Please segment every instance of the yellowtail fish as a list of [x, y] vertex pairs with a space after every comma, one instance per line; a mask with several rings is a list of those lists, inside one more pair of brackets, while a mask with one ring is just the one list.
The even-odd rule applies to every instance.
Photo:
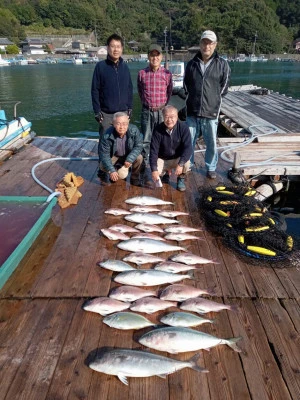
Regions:
[[149, 196], [138, 196], [130, 198], [126, 200], [125, 199], [125, 203], [130, 204], [141, 206], [145, 206], [147, 205], [152, 206], [157, 205], [161, 205], [174, 204], [171, 202], [165, 201], [158, 198], [153, 197]]

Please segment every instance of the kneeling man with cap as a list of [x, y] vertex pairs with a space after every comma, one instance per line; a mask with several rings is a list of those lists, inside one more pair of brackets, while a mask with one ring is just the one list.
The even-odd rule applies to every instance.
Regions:
[[101, 138], [99, 149], [100, 163], [99, 168], [106, 173], [102, 179], [103, 183], [108, 183], [108, 181], [115, 182], [121, 179], [126, 179], [130, 167], [132, 170], [130, 183], [139, 187], [140, 181], [140, 171], [143, 160], [143, 156], [141, 154], [143, 147], [143, 138], [138, 128], [134, 125], [129, 123], [127, 112], [116, 112], [113, 117], [113, 125], [105, 131]]
[[[192, 154], [192, 145], [190, 132], [188, 127], [185, 123], [178, 120], [178, 111], [174, 106], [168, 105], [162, 110], [164, 122], [158, 125], [154, 130], [151, 141], [150, 150], [150, 166], [152, 173], [152, 178], [154, 182], [159, 181], [161, 175], [163, 178], [163, 182], [168, 183], [168, 177], [172, 169], [175, 169], [175, 174], [177, 177], [177, 190], [182, 191], [186, 191], [185, 181], [185, 177], [190, 165], [190, 158]], [[162, 175], [167, 172], [167, 175]]]

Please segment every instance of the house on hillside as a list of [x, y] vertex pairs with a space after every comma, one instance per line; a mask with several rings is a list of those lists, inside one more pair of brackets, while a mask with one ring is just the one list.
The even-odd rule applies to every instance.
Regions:
[[140, 43], [134, 40], [130, 41], [127, 44], [130, 49], [136, 52], [138, 52], [140, 47]]
[[107, 56], [107, 46], [101, 46], [97, 47], [90, 47], [86, 50], [89, 55], [91, 56], [95, 56], [99, 57], [104, 58]]
[[52, 43], [49, 43], [46, 39], [36, 38], [26, 38], [22, 43], [21, 41], [22, 53], [24, 53], [34, 55], [38, 55], [47, 54], [47, 51], [45, 51], [46, 46], [50, 47], [51, 49]]
[[293, 46], [298, 54], [299, 52], [300, 54], [300, 38], [298, 38], [293, 42]]
[[10, 40], [6, 38], [0, 37], [0, 50], [2, 51], [6, 51], [7, 46], [9, 45], [13, 45], [14, 43], [10, 41]]

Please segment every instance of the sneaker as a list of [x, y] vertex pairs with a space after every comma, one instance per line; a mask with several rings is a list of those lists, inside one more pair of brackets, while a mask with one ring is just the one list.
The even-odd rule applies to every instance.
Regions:
[[186, 190], [186, 188], [184, 180], [186, 178], [180, 177], [178, 177], [177, 180], [177, 190], [182, 192]]
[[162, 183], [169, 184], [170, 182], [170, 175], [167, 173], [165, 173], [161, 179]]
[[217, 176], [215, 171], [207, 171], [207, 177], [210, 179], [216, 179]]
[[99, 173], [98, 175], [102, 184], [105, 185], [107, 185], [112, 182], [109, 177], [109, 174], [106, 173], [102, 171], [102, 175], [101, 173], [99, 177]]

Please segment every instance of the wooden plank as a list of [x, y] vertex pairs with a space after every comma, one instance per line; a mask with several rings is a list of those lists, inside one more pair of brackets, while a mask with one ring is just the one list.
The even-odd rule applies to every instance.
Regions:
[[[294, 399], [291, 395], [282, 376], [281, 371], [275, 359], [269, 344], [268, 339], [265, 334], [265, 327], [257, 315], [257, 311], [253, 303], [250, 299], [244, 299], [239, 301], [240, 305], [240, 309], [238, 313], [228, 313], [234, 336], [241, 336], [243, 339], [240, 344], [243, 351], [240, 355], [249, 391], [252, 399], [266, 400], [273, 399], [281, 399], [290, 400]], [[236, 299], [231, 299], [229, 303], [236, 304]]]
[[277, 357], [277, 361], [280, 367], [289, 391], [293, 399], [300, 399], [300, 394], [299, 360], [300, 358], [300, 337], [299, 332], [296, 332], [294, 325], [290, 319], [288, 314], [285, 309], [281, 306], [279, 302], [275, 300], [269, 301], [258, 299], [255, 303], [263, 325], [268, 337], [269, 342], [272, 343], [273, 350]]
[[[35, 400], [34, 399], [40, 400], [45, 398], [57, 363], [58, 358], [68, 331], [68, 327], [73, 317], [75, 306], [74, 302], [67, 300], [50, 300], [46, 307], [41, 309], [38, 305], [36, 312], [42, 314], [39, 322], [39, 326], [30, 342], [21, 364], [6, 395], [5, 399], [7, 400], [19, 398]], [[25, 333], [30, 325], [31, 321], [27, 320]], [[40, 300], [42, 304], [45, 302]]]

